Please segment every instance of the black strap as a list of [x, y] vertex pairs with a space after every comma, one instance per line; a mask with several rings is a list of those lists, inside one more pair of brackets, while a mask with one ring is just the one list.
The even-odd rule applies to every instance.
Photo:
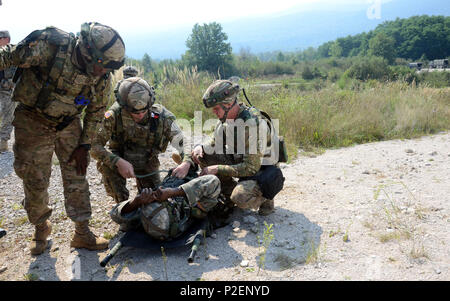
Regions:
[[119, 37], [116, 33], [113, 38], [105, 45], [99, 50], [104, 53], [106, 51], [110, 48], [112, 47]]
[[243, 93], [247, 101], [251, 107], [253, 107], [252, 103], [250, 101], [247, 96], [244, 88], [242, 89], [243, 91]]
[[[48, 73], [47, 78], [44, 78], [45, 83], [38, 96], [37, 101], [35, 105], [39, 110], [45, 110], [48, 105], [50, 101], [50, 94], [58, 89], [58, 85], [59, 79], [62, 75], [65, 63], [67, 58], [69, 45], [72, 40], [69, 35], [67, 43], [59, 46], [57, 51], [53, 59], [51, 67], [48, 69]], [[57, 91], [61, 94], [66, 91]]]

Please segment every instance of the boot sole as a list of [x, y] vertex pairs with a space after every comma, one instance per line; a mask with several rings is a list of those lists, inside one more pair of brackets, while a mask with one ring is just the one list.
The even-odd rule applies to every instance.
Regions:
[[108, 244], [107, 244], [104, 246], [100, 245], [93, 247], [89, 246], [88, 248], [87, 246], [71, 242], [70, 247], [80, 249], [86, 249], [94, 251], [97, 250], [103, 250], [108, 248]]
[[37, 250], [33, 251], [31, 248], [30, 251], [31, 255], [38, 255], [43, 254], [49, 245], [47, 240], [44, 247], [42, 250], [43, 251], [35, 251]]

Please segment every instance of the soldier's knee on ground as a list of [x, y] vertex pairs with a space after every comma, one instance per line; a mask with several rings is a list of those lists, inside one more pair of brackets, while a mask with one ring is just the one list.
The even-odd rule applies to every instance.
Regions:
[[265, 199], [262, 196], [262, 194], [256, 181], [251, 180], [249, 181], [245, 181], [239, 182], [233, 190], [230, 198], [232, 202], [236, 204], [239, 208], [244, 209], [258, 209], [259, 207]]

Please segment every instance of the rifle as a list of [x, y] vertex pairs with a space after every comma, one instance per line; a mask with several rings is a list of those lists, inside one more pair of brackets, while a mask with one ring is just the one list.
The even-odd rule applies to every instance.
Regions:
[[120, 239], [114, 246], [104, 259], [100, 262], [101, 267], [105, 267], [107, 264], [115, 255], [122, 246], [122, 242]]
[[7, 232], [5, 232], [7, 231], [1, 228], [0, 229], [0, 238], [6, 235]]
[[195, 256], [201, 243], [202, 243], [206, 236], [206, 232], [209, 225], [208, 221], [204, 220], [199, 230], [192, 236], [188, 239], [186, 244], [188, 244], [192, 243], [191, 252], [188, 258], [188, 263], [193, 263], [195, 258]]

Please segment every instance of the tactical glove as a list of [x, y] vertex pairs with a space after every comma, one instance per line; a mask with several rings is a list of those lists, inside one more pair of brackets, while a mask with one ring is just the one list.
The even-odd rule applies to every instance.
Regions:
[[90, 148], [90, 145], [79, 145], [73, 152], [70, 157], [68, 163], [74, 162], [72, 161], [75, 160], [76, 164], [77, 175], [85, 175], [88, 164], [88, 152]]

